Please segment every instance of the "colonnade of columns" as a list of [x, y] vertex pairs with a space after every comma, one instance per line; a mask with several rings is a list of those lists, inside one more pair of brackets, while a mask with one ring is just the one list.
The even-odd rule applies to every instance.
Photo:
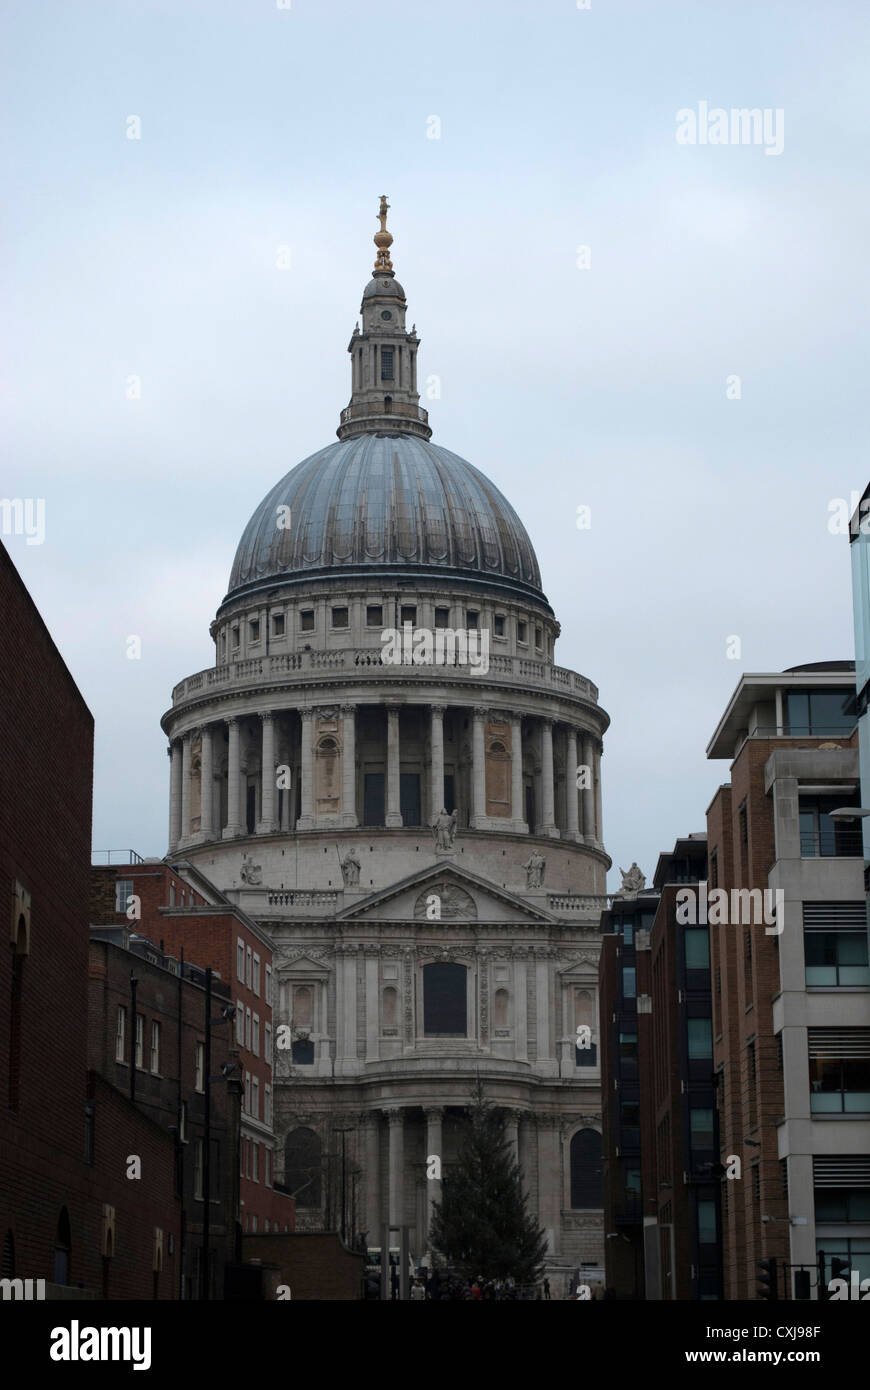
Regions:
[[[472, 710], [469, 828], [531, 833], [601, 846], [600, 740], [594, 733], [546, 716], [527, 716], [524, 740], [523, 716], [476, 706]], [[243, 777], [240, 717], [232, 715], [174, 738], [170, 744], [170, 810], [169, 845], [171, 852], [191, 838], [192, 749], [195, 737], [200, 737], [200, 824], [196, 842], [247, 834], [247, 809], [241, 797], [247, 794], [247, 777]], [[293, 829], [286, 795], [280, 825], [276, 814], [277, 716], [285, 711], [265, 710], [258, 715], [261, 727], [259, 794], [259, 813], [254, 830], [258, 835]], [[488, 719], [510, 726], [510, 816], [488, 816], [486, 781], [487, 756], [485, 727]], [[358, 826], [356, 751], [356, 713], [365, 706], [341, 705], [341, 809], [336, 823], [349, 827]], [[400, 709], [408, 707], [387, 701], [384, 823], [388, 828], [402, 826]], [[300, 831], [319, 827], [314, 808], [315, 707], [298, 709], [301, 725], [300, 772], [300, 812], [294, 827]], [[435, 819], [445, 803], [445, 703], [429, 704], [429, 754], [430, 760], [428, 822]], [[226, 728], [226, 824], [216, 825], [214, 786], [217, 773], [215, 738]], [[565, 826], [558, 828], [555, 814], [556, 765], [554, 753], [554, 727], [557, 723], [564, 728]], [[535, 826], [526, 825], [523, 750], [532, 754], [540, 790]]]

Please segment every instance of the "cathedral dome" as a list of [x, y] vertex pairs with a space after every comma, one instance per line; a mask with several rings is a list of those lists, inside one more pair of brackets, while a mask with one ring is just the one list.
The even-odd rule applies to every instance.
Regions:
[[409, 434], [366, 432], [331, 444], [298, 464], [268, 493], [247, 524], [236, 554], [229, 582], [228, 596], [295, 580], [401, 571], [406, 576], [440, 573], [452, 578], [494, 582], [545, 602], [536, 555], [523, 524], [505, 497], [480, 471], [451, 451]]

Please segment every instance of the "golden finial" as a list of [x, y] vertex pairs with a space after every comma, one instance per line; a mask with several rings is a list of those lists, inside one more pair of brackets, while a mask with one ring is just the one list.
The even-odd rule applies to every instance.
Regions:
[[374, 274], [394, 271], [389, 254], [389, 248], [393, 242], [393, 238], [386, 228], [387, 213], [389, 206], [386, 195], [380, 195], [380, 208], [378, 216], [380, 223], [380, 230], [374, 235], [373, 240], [377, 248], [377, 254], [374, 265]]

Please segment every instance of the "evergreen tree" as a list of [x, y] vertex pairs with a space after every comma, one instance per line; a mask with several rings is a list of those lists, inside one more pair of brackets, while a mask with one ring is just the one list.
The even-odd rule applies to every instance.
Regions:
[[456, 1167], [443, 1181], [442, 1201], [435, 1205], [430, 1236], [430, 1246], [452, 1266], [470, 1278], [480, 1277], [485, 1280], [513, 1276], [517, 1283], [533, 1283], [539, 1278], [546, 1250], [546, 1237], [528, 1210], [528, 1200], [522, 1189], [519, 1169], [504, 1137], [498, 1109], [487, 1100], [480, 1078], [473, 1089], [469, 1129], [462, 1143]]

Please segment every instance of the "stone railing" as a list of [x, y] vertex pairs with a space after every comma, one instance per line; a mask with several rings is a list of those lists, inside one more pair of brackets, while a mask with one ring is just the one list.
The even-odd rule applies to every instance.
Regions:
[[259, 683], [275, 682], [287, 677], [341, 673], [354, 680], [376, 679], [380, 682], [412, 673], [419, 678], [427, 676], [437, 680], [439, 672], [450, 673], [451, 682], [463, 680], [514, 683], [540, 690], [568, 693], [597, 703], [598, 689], [591, 681], [576, 672], [519, 656], [490, 655], [489, 672], [484, 676], [472, 665], [438, 663], [414, 665], [383, 663], [380, 648], [368, 647], [275, 654], [237, 661], [195, 673], [176, 685], [172, 693], [172, 704], [176, 706], [193, 697], [212, 691], [221, 692]]
[[574, 915], [597, 919], [601, 912], [607, 909], [610, 900], [609, 895], [582, 895], [555, 893], [547, 893], [547, 909], [555, 914], [569, 913]]

